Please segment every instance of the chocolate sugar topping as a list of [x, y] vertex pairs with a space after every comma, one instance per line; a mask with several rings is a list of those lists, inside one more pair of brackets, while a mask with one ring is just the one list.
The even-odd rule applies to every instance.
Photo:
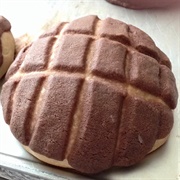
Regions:
[[16, 59], [11, 66], [6, 76], [6, 82], [3, 87], [1, 98], [5, 120], [10, 126], [11, 130], [14, 135], [23, 145], [28, 146], [34, 151], [47, 157], [60, 161], [66, 159], [72, 168], [83, 173], [95, 173], [100, 172], [113, 166], [129, 166], [137, 163], [145, 157], [152, 148], [156, 140], [164, 138], [170, 133], [173, 123], [172, 109], [176, 108], [178, 95], [174, 76], [171, 70], [171, 64], [167, 56], [158, 49], [153, 41], [149, 36], [139, 29], [133, 26], [120, 21], [109, 18], [102, 20], [95, 16], [87, 16], [69, 23], [60, 24], [53, 32], [45, 34], [31, 45], [21, 50]]
[[4, 32], [9, 31], [11, 28], [11, 24], [10, 23], [5, 17], [1, 16], [0, 17], [0, 35]]
[[178, 0], [105, 0], [113, 4], [125, 7], [125, 8], [138, 9], [155, 8], [163, 7], [168, 6], [176, 5], [180, 5], [180, 1]]
[[5, 32], [10, 31], [11, 27], [11, 25], [9, 21], [5, 18], [2, 16], [0, 16], [0, 68], [3, 62], [2, 50], [1, 35]]

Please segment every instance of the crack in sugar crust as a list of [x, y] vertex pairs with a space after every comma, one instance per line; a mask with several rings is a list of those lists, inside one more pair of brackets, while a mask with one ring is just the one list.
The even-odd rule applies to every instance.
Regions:
[[[101, 40], [101, 36], [99, 36], [99, 30], [102, 25], [102, 22], [104, 21], [100, 20], [97, 23], [97, 24], [94, 35], [90, 34], [91, 35], [87, 34], [82, 34], [89, 37], [93, 39], [95, 40], [93, 41], [95, 41], [100, 38]], [[59, 35], [57, 35], [55, 36], [59, 39], [57, 40], [61, 39], [62, 33], [63, 35], [68, 34], [72, 34], [70, 33], [74, 34], [76, 32], [71, 33], [73, 32], [65, 30], [68, 28], [68, 23], [67, 23], [63, 26], [60, 37]], [[138, 51], [131, 46], [128, 46], [123, 44], [118, 41], [121, 45], [126, 47], [128, 51]], [[51, 69], [51, 64], [54, 54], [55, 51], [53, 49], [52, 53], [53, 53], [50, 59], [52, 59], [49, 62], [50, 68], [47, 69], [47, 71], [49, 71], [48, 69]], [[18, 72], [18, 73], [21, 72], [21, 67], [24, 65], [22, 64]], [[89, 75], [90, 77], [90, 72], [88, 75], [85, 73], [86, 77]], [[58, 42], [56, 39], [55, 43], [58, 44]], [[113, 40], [109, 39], [114, 42], [114, 41], [117, 42], [117, 41]], [[55, 45], [52, 47], [54, 48], [57, 46]], [[108, 37], [102, 37], [106, 39]], [[77, 68], [75, 71], [77, 72]], [[25, 71], [23, 74], [26, 73]], [[78, 35], [83, 35], [81, 34], [80, 34]]]
[[68, 158], [69, 154], [70, 154], [75, 141], [75, 138], [73, 137], [76, 137], [78, 132], [78, 128], [80, 123], [81, 116], [81, 112], [83, 99], [84, 86], [85, 82], [89, 76], [90, 72], [89, 71], [89, 66], [91, 59], [91, 51], [88, 50], [91, 49], [92, 43], [94, 43], [90, 40], [87, 46], [86, 51], [88, 51], [88, 53], [85, 53], [86, 55], [85, 59], [84, 57], [85, 65], [85, 74], [84, 81], [82, 83], [79, 93], [77, 102], [76, 109], [74, 113], [72, 122], [71, 129], [69, 137], [69, 142], [67, 146], [67, 149], [65, 157]]
[[[93, 51], [91, 51], [91, 48], [93, 48], [93, 39], [89, 39], [88, 44], [86, 47], [85, 53], [83, 53], [87, 55], [83, 58], [84, 64], [84, 75], [85, 73], [83, 84], [82, 82], [81, 90], [80, 88], [77, 104], [76, 109], [73, 116], [73, 122], [72, 120], [71, 130], [69, 136], [69, 144], [68, 142], [65, 158], [67, 159], [70, 154], [74, 144], [74, 142], [77, 140], [73, 137], [76, 137], [78, 133], [78, 128], [80, 124], [82, 106], [84, 89], [85, 83], [90, 77], [91, 76], [90, 65], [93, 55]], [[97, 34], [96, 33], [98, 26], [98, 19], [96, 19], [93, 24], [93, 34]]]

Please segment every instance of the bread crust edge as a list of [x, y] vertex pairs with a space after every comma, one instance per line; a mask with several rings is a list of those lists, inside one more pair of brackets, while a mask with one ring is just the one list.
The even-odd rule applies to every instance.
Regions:
[[9, 30], [8, 32], [4, 32], [2, 35], [0, 41], [1, 39], [2, 53], [3, 59], [3, 63], [0, 67], [0, 78], [2, 78], [7, 71], [9, 67], [10, 66], [14, 59], [15, 49], [15, 41], [13, 36], [11, 32]]
[[[52, 165], [64, 168], [69, 168], [73, 169], [73, 167], [69, 165], [68, 161], [66, 160], [68, 159], [65, 159], [62, 161], [55, 160], [51, 158], [49, 158], [32, 150], [27, 146], [24, 146], [23, 144], [24, 149], [32, 155], [41, 161], [46, 163]], [[153, 147], [152, 148], [148, 153], [149, 154], [153, 152], [159, 148], [168, 140], [169, 136], [169, 135], [165, 137], [166, 138], [156, 140]]]

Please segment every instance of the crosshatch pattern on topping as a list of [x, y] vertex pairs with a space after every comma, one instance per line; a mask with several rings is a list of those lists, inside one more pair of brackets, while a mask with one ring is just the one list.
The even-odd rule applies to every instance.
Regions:
[[[9, 71], [8, 80], [13, 82], [19, 79], [19, 85], [28, 78], [30, 81], [32, 93], [36, 93], [35, 90], [36, 85], [30, 77], [32, 76], [43, 77], [43, 82], [37, 83], [39, 95], [34, 95], [30, 93], [33, 98], [28, 100], [26, 116], [32, 113], [31, 117], [35, 117], [35, 113], [41, 114], [32, 121], [31, 128], [28, 137], [23, 137], [25, 139], [18, 139], [24, 144], [29, 144], [30, 148], [36, 152], [41, 153], [53, 159], [62, 160], [67, 159], [72, 166], [83, 172], [93, 173], [110, 167], [115, 164], [126, 165], [131, 165], [142, 159], [151, 149], [157, 137], [164, 138], [168, 133], [172, 127], [173, 119], [167, 120], [169, 128], [166, 133], [160, 132], [164, 126], [163, 121], [159, 122], [158, 118], [162, 112], [162, 106], [170, 110], [176, 107], [177, 91], [174, 77], [171, 71], [167, 58], [163, 61], [161, 53], [149, 36], [145, 34], [140, 30], [134, 27], [113, 19], [100, 20], [95, 16], [89, 16], [61, 25], [54, 33], [45, 34], [39, 39], [25, 50], [17, 58]], [[144, 109], [152, 112], [149, 118], [157, 122], [157, 127], [159, 124], [159, 131], [153, 126], [152, 130], [148, 127], [148, 135], [146, 131], [139, 132], [137, 120], [140, 117], [130, 118], [133, 128], [130, 127], [129, 133], [123, 130], [127, 125], [125, 121], [127, 113], [134, 114]], [[48, 125], [42, 120], [54, 118], [58, 123], [58, 112], [68, 116], [68, 120], [63, 120], [65, 127], [58, 125], [63, 135], [59, 143], [57, 128], [53, 124], [53, 128], [57, 136], [52, 138], [51, 133], [45, 135], [51, 137], [48, 142], [43, 141], [43, 152], [40, 144], [37, 146], [36, 138], [40, 140], [44, 134], [38, 135], [37, 131], [48, 131]], [[130, 153], [128, 149], [128, 143], [134, 138], [136, 149], [146, 146], [145, 150], [142, 153], [136, 160], [131, 156], [126, 157]], [[42, 97], [47, 101], [48, 109], [51, 109], [51, 102], [55, 112], [51, 112], [52, 116], [45, 113], [46, 109], [45, 105], [32, 108], [35, 102], [42, 102]], [[110, 145], [104, 155], [103, 153], [98, 165], [96, 161], [98, 153], [102, 153], [102, 147], [98, 146], [103, 142]], [[90, 137], [90, 132], [85, 130], [88, 126], [94, 132], [99, 126], [103, 127], [97, 136], [95, 144], [93, 142], [94, 137]], [[16, 99], [19, 93], [15, 87], [13, 90], [13, 97], [11, 97], [12, 107], [17, 105]], [[107, 108], [106, 103], [113, 107], [119, 107], [119, 111], [112, 114]], [[108, 130], [107, 125], [109, 122], [114, 129], [119, 128], [115, 134], [111, 134]], [[97, 120], [102, 117], [100, 125], [93, 127], [91, 120]], [[90, 165], [84, 166], [86, 159], [85, 154], [89, 153]], [[107, 119], [95, 112], [95, 107], [99, 108]], [[16, 120], [12, 121], [8, 120], [13, 129], [16, 124]], [[117, 162], [118, 158], [112, 157], [117, 155], [125, 157]], [[144, 127], [148, 126], [149, 121], [144, 121]], [[153, 136], [153, 140], [149, 143], [147, 139]], [[14, 129], [15, 136], [18, 137], [17, 129]], [[60, 99], [59, 101], [64, 103], [56, 103], [56, 98]], [[111, 32], [108, 26], [115, 27]], [[68, 108], [63, 109], [63, 104], [66, 104]], [[19, 108], [23, 108], [22, 103], [19, 103]], [[10, 112], [5, 110], [5, 117]], [[143, 37], [137, 40], [141, 33]], [[82, 148], [82, 141], [86, 146]], [[141, 103], [144, 107], [139, 109]], [[81, 159], [82, 164], [76, 160]], [[4, 86], [9, 86], [8, 81]], [[4, 102], [4, 110], [7, 106]], [[157, 112], [160, 106], [161, 112]], [[87, 139], [81, 139], [86, 135]], [[88, 145], [91, 147], [88, 153]], [[148, 117], [143, 114], [144, 119]], [[4, 89], [2, 94], [6, 94]], [[47, 97], [52, 97], [49, 101]], [[96, 145], [96, 149], [91, 148]], [[50, 151], [49, 147], [54, 147]], [[102, 138], [107, 138], [103, 141], [102, 142]], [[49, 86], [46, 82], [50, 82]], [[60, 104], [61, 108], [57, 108]], [[78, 127], [82, 127], [80, 131]], [[73, 149], [76, 155], [73, 154]], [[147, 49], [146, 44], [149, 45]], [[108, 102], [105, 101], [109, 98]]]
[[[53, 38], [51, 33], [49, 36], [44, 35], [28, 48], [28, 52], [22, 57], [25, 57], [23, 62], [16, 74], [20, 76], [27, 73], [31, 73], [35, 71], [47, 74], [59, 72], [66, 72], [67, 74], [78, 73], [83, 77], [87, 76], [85, 69], [85, 55], [91, 53], [92, 55], [92, 59], [90, 63], [88, 63], [88, 76], [96, 76], [109, 79], [113, 81], [118, 81], [122, 83], [126, 83], [154, 95], [158, 95], [163, 98], [169, 99], [162, 94], [161, 96], [160, 70], [160, 65], [159, 63], [164, 61], [158, 59], [161, 57], [154, 58], [154, 54], [158, 54], [158, 49], [150, 37], [139, 29], [131, 25], [129, 26], [126, 24], [117, 20], [110, 18], [104, 20], [100, 20], [95, 16], [88, 16], [63, 25], [63, 28], [56, 32]], [[146, 53], [142, 48], [148, 43], [150, 51], [154, 51], [154, 53]], [[173, 93], [169, 93], [170, 99], [173, 99], [172, 95], [176, 94], [176, 89]], [[113, 32], [108, 29], [110, 25], [114, 27]], [[92, 43], [91, 49], [88, 49], [88, 43]], [[170, 104], [174, 109], [175, 100]], [[82, 29], [78, 30], [80, 25], [84, 25]], [[51, 63], [51, 68], [47, 67], [49, 63]], [[171, 83], [167, 78], [167, 83]], [[56, 48], [53, 48], [56, 42]], [[31, 57], [28, 56], [31, 51]], [[53, 59], [50, 58], [53, 53]], [[88, 19], [90, 23], [86, 23]], [[138, 36], [142, 37], [138, 40]], [[43, 50], [41, 54], [40, 48]], [[166, 63], [167, 65], [167, 59], [165, 59]], [[140, 51], [137, 50], [141, 47]], [[45, 45], [41, 45], [45, 42]], [[36, 51], [38, 48], [38, 54]], [[72, 54], [71, 51], [75, 51]], [[37, 53], [39, 57], [37, 58]], [[11, 72], [11, 67], [9, 71]], [[126, 42], [123, 40], [126, 39]], [[125, 58], [128, 57], [128, 60]], [[151, 80], [149, 85], [150, 78]]]

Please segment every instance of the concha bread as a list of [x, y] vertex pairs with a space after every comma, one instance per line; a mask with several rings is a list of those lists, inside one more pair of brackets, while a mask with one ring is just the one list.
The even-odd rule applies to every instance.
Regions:
[[15, 42], [13, 36], [11, 32], [11, 26], [10, 22], [5, 18], [6, 17], [0, 16], [0, 78], [2, 78], [8, 69], [10, 65], [13, 61], [14, 60], [15, 48]]
[[11, 66], [6, 76], [6, 81], [2, 89], [1, 99], [3, 110], [4, 118], [14, 135], [31, 154], [43, 161], [58, 166], [72, 168], [80, 172], [90, 174], [97, 173], [115, 166], [130, 166], [139, 162], [149, 153], [164, 144], [168, 137], [173, 125], [173, 116], [172, 109], [176, 108], [178, 95], [174, 76], [171, 70], [171, 64], [167, 56], [158, 48], [150, 37], [146, 33], [135, 27], [115, 19], [109, 18], [102, 20], [93, 15], [80, 18], [69, 23], [59, 23], [57, 27], [39, 37], [35, 42], [20, 51], [20, 52]]
[[125, 8], [138, 9], [155, 8], [165, 7], [175, 5], [175, 4], [180, 5], [180, 1], [178, 0], [105, 0], [113, 4], [125, 7]]

